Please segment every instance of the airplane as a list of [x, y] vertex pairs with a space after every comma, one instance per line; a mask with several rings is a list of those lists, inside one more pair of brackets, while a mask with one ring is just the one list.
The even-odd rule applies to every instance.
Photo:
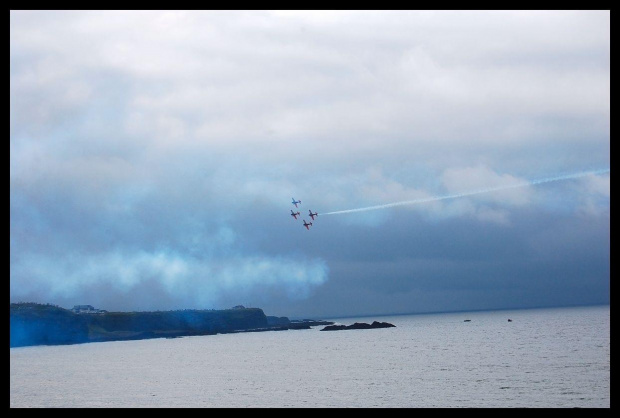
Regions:
[[314, 219], [314, 217], [319, 215], [317, 214], [319, 213], [314, 212], [316, 213], [312, 213], [310, 209], [309, 212], [309, 214], [313, 221]]
[[299, 217], [300, 213], [299, 211], [297, 212], [293, 212], [291, 209], [291, 216], [293, 216], [296, 220], [298, 215]]
[[307, 229], [308, 231], [309, 229], [309, 227], [312, 226], [312, 222], [308, 223], [304, 220], [303, 224]]
[[301, 200], [297, 201], [293, 198], [292, 199], [292, 203], [297, 207], [299, 206], [297, 206], [300, 202], [301, 204]]

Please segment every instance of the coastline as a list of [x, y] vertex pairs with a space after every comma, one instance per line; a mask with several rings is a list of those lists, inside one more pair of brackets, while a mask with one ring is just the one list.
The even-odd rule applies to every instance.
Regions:
[[300, 320], [290, 320], [286, 317], [267, 316], [260, 308], [246, 308], [242, 306], [221, 310], [190, 310], [131, 312], [109, 312], [95, 309], [88, 305], [78, 305], [91, 307], [85, 311], [65, 309], [51, 304], [25, 303], [10, 303], [10, 348], [37, 345], [61, 345], [112, 341], [135, 340], [158, 338], [177, 338], [187, 336], [211, 335], [231, 333], [277, 331], [307, 329], [319, 325], [332, 325], [334, 322], [308, 319]]

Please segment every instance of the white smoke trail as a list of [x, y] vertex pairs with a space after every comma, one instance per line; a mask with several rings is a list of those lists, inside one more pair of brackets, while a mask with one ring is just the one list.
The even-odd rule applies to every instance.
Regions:
[[571, 179], [610, 172], [609, 168], [604, 169], [582, 172], [530, 181], [516, 184], [493, 187], [480, 190], [459, 193], [441, 196], [422, 198], [411, 200], [391, 203], [367, 207], [321, 213], [319, 215], [331, 215], [376, 210], [405, 205], [435, 201], [451, 199], [503, 190], [531, 186], [539, 184]]

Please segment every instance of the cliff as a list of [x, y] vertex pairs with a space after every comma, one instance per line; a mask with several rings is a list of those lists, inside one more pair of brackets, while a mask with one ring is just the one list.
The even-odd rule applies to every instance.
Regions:
[[46, 345], [69, 344], [85, 342], [89, 341], [89, 325], [86, 317], [52, 305], [45, 305], [30, 303], [10, 304], [10, 346]]
[[260, 308], [239, 308], [220, 310], [187, 310], [144, 312], [111, 312], [88, 314], [80, 314], [57, 306], [32, 303], [10, 303], [10, 346], [71, 344], [88, 342], [202, 335], [257, 330], [270, 330], [275, 328], [273, 322], [277, 322], [277, 329], [285, 329], [290, 322], [285, 316], [275, 321], [270, 321]]

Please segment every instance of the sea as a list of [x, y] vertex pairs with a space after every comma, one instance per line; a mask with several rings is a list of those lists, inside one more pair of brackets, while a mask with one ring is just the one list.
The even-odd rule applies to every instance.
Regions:
[[327, 319], [343, 325], [374, 321], [389, 322], [396, 327], [359, 330], [321, 331], [323, 325], [307, 330], [267, 331], [131, 341], [104, 342], [59, 346], [35, 346], [10, 349], [10, 408], [424, 408], [610, 408], [610, 306], [606, 306], [421, 314]]

